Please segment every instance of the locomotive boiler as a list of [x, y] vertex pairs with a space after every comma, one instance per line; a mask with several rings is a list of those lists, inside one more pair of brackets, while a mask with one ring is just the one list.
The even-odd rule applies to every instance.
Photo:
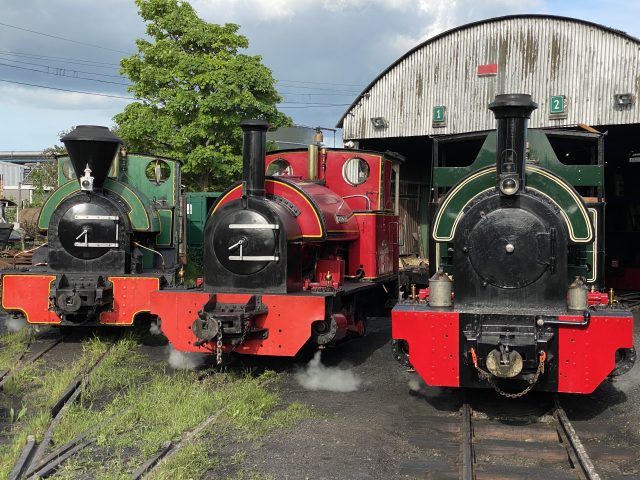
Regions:
[[39, 228], [47, 234], [47, 243], [33, 253], [33, 265], [19, 272], [3, 272], [2, 277], [2, 308], [13, 315], [23, 315], [28, 323], [68, 326], [79, 325], [132, 325], [137, 316], [148, 312], [151, 291], [173, 283], [178, 263], [178, 215], [180, 184], [180, 164], [177, 160], [141, 155], [127, 154], [120, 139], [105, 126], [79, 126], [61, 139], [69, 155], [58, 159], [59, 187], [51, 193], [42, 208], [38, 223]]
[[392, 328], [397, 358], [408, 360], [428, 385], [459, 387], [492, 387], [506, 395], [521, 395], [532, 389], [563, 392], [590, 393], [611, 374], [625, 372], [633, 363], [633, 316], [583, 277], [571, 277], [577, 253], [594, 252], [593, 270], [598, 252], [602, 247], [603, 233], [583, 198], [572, 185], [558, 174], [527, 160], [527, 119], [537, 106], [527, 94], [498, 95], [489, 106], [497, 120], [496, 162], [472, 172], [453, 186], [439, 202], [431, 226], [433, 240], [446, 248], [449, 260], [430, 280], [429, 288], [413, 294], [392, 310]]
[[219, 362], [223, 352], [261, 355], [294, 356], [307, 343], [317, 347], [329, 345], [351, 335], [363, 335], [367, 315], [374, 312], [395, 289], [398, 264], [397, 223], [391, 196], [391, 174], [396, 165], [392, 158], [378, 154], [328, 149], [314, 145], [303, 151], [265, 153], [267, 124], [259, 120], [243, 121], [243, 180], [225, 191], [213, 206], [206, 222], [204, 234], [203, 285], [192, 289], [163, 289], [152, 293], [151, 312], [159, 317], [162, 331], [177, 350], [216, 353]]

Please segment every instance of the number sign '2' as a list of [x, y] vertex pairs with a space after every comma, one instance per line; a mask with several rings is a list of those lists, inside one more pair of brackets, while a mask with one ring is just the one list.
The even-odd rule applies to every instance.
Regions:
[[565, 99], [564, 95], [558, 95], [556, 96], [551, 96], [551, 103], [550, 114], [561, 114], [565, 113]]

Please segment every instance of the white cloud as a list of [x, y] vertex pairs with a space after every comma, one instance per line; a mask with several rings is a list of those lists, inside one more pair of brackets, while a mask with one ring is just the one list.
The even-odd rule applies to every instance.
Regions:
[[[336, 107], [316, 108], [290, 103], [285, 111], [301, 124], [331, 126], [336, 123], [358, 92], [392, 63], [428, 38], [466, 23], [498, 16], [522, 13], [543, 13], [581, 17], [638, 35], [637, 19], [639, 11], [637, 0], [619, 0], [614, 10], [595, 0], [448, 0], [281, 0], [190, 0], [199, 15], [207, 21], [215, 23], [233, 22], [241, 25], [240, 32], [250, 40], [249, 54], [259, 54], [281, 84], [283, 95], [287, 102], [320, 102], [341, 105]], [[55, 57], [93, 60], [111, 65], [100, 69], [49, 59], [34, 62], [76, 70], [87, 70], [116, 75], [118, 71], [118, 62], [126, 53], [135, 51], [134, 39], [143, 36], [144, 28], [133, 0], [107, 0], [103, 2], [88, 2], [84, 0], [56, 0], [54, 9], [50, 0], [2, 1], [2, 22], [111, 49], [106, 50], [0, 26], [0, 50], [33, 53]], [[89, 96], [0, 83], [0, 109], [11, 122], [5, 122], [0, 130], [0, 149], [29, 149], [50, 145], [59, 131], [81, 123], [112, 124], [111, 117], [125, 108], [126, 100]], [[110, 86], [0, 66], [0, 78], [55, 87], [97, 92], [118, 91], [125, 96], [124, 87]], [[328, 83], [319, 86], [328, 90], [312, 90], [313, 83], [301, 88], [282, 80], [297, 80]], [[21, 61], [34, 61], [19, 57]]]
[[272, 0], [268, 2], [261, 0], [192, 0], [191, 3], [195, 10], [207, 20], [216, 23], [244, 23], [244, 19], [255, 22], [289, 20], [301, 12], [310, 9], [314, 2], [311, 0]]
[[20, 106], [24, 108], [36, 108], [44, 110], [107, 110], [112, 111], [115, 105], [119, 105], [122, 109], [130, 101], [123, 99], [119, 99], [108, 97], [88, 95], [78, 93], [57, 91], [16, 85], [0, 84], [0, 96], [5, 104], [13, 106]]

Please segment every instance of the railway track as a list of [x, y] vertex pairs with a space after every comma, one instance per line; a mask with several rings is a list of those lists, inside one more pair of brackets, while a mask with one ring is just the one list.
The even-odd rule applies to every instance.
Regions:
[[62, 341], [61, 337], [45, 340], [30, 340], [25, 349], [17, 358], [13, 367], [4, 371], [0, 372], [0, 390], [10, 380], [15, 373], [38, 360]]
[[600, 471], [596, 466], [600, 457], [605, 456], [610, 461], [612, 456], [621, 461], [633, 452], [600, 452], [585, 447], [564, 410], [557, 395], [546, 397], [532, 405], [524, 403], [516, 404], [513, 409], [499, 405], [499, 401], [490, 408], [475, 409], [473, 400], [462, 399], [459, 412], [430, 416], [424, 419], [426, 434], [409, 438], [409, 443], [429, 452], [427, 458], [407, 461], [401, 464], [399, 473], [411, 477], [444, 480], [454, 479], [467, 480], [585, 480], [625, 479], [638, 478], [636, 474], [627, 475], [617, 468]]
[[[112, 342], [103, 353], [83, 367], [80, 373], [73, 379], [51, 407], [50, 412], [51, 420], [41, 440], [37, 441], [34, 435], [30, 435], [9, 477], [10, 480], [15, 480], [23, 478], [45, 478], [54, 472], [56, 468], [68, 458], [93, 442], [89, 435], [90, 431], [85, 432], [69, 443], [55, 448], [52, 452], [48, 452], [54, 430], [68, 409], [80, 396], [84, 387], [89, 380], [92, 372], [102, 361], [108, 353], [113, 344]], [[69, 358], [64, 352], [57, 349], [64, 347], [71, 352], [79, 345], [63, 343], [61, 337], [44, 342], [40, 342], [44, 345], [35, 351], [23, 356], [15, 369], [8, 373], [8, 377], [38, 359], [44, 357], [49, 364], [64, 364]]]

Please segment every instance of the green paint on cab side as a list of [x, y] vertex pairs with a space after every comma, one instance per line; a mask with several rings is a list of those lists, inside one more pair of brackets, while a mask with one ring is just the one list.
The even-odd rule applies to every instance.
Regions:
[[[126, 170], [128, 183], [134, 185], [137, 190], [148, 199], [159, 201], [164, 201], [167, 207], [174, 207], [176, 202], [176, 197], [174, 189], [174, 178], [178, 161], [164, 158], [142, 155], [129, 154], [127, 158]], [[147, 167], [156, 161], [168, 164], [170, 175], [163, 181], [157, 183], [147, 177]]]
[[[528, 130], [528, 141], [530, 145], [530, 149], [528, 165], [535, 165], [546, 169], [565, 179], [569, 183], [575, 186], [602, 186], [604, 177], [604, 165], [568, 165], [561, 162], [557, 157], [544, 131], [540, 130]], [[496, 131], [488, 134], [476, 158], [472, 164], [465, 167], [433, 167], [434, 188], [451, 187], [473, 172], [490, 165], [494, 165], [496, 161]]]
[[156, 238], [156, 245], [158, 246], [167, 247], [172, 245], [173, 227], [173, 209], [159, 209], [158, 212], [160, 224], [160, 232]]
[[145, 203], [146, 198], [135, 190], [130, 186], [111, 178], [106, 178], [104, 185], [105, 188], [120, 196], [130, 208], [129, 214], [133, 230], [151, 232], [160, 232], [160, 223], [157, 211]]

